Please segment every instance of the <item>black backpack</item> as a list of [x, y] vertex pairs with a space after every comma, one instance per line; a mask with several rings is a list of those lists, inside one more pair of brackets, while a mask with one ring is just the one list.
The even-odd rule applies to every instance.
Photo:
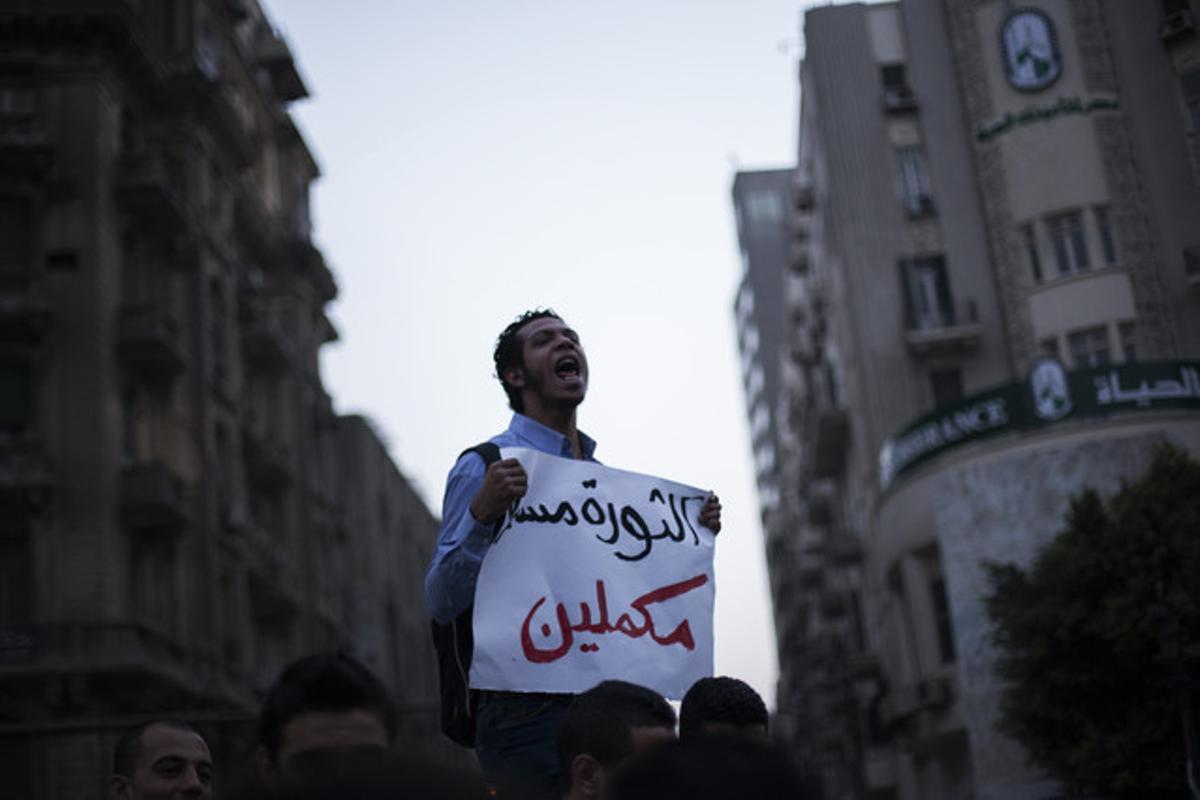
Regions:
[[[477, 693], [469, 688], [469, 671], [473, 653], [472, 604], [447, 625], [431, 620], [432, 636], [438, 659], [441, 709], [441, 729], [448, 738], [465, 747], [473, 747], [475, 739], [475, 714], [477, 703]], [[460, 456], [473, 452], [483, 457], [485, 468], [500, 459], [499, 447], [491, 442], [484, 442], [464, 451]]]

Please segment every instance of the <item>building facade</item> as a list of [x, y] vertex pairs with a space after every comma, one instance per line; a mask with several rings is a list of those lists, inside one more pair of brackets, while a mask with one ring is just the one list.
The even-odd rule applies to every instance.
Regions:
[[262, 693], [285, 663], [309, 651], [343, 645], [359, 652], [398, 693], [410, 743], [437, 741], [435, 676], [419, 573], [429, 558], [437, 524], [361, 419], [337, 417], [318, 373], [318, 350], [337, 336], [324, 311], [338, 287], [311, 235], [307, 193], [319, 170], [287, 108], [308, 93], [288, 48], [254, 0], [119, 0], [89, 3], [13, 0], [0, 9], [0, 541], [0, 758], [6, 769], [6, 797], [101, 798], [117, 731], [136, 720], [167, 714], [206, 724], [222, 776], [244, 752]]
[[[1109, 494], [1146, 467], [1153, 442], [1168, 439], [1200, 453], [1200, 44], [1193, 6], [1183, 0], [1133, 6], [1107, 0], [904, 0], [815, 8], [805, 13], [795, 226], [804, 229], [802, 257], [778, 266], [798, 287], [788, 292], [791, 352], [782, 349], [782, 392], [794, 443], [778, 460], [793, 467], [780, 484], [780, 496], [799, 496], [803, 511], [783, 528], [792, 545], [768, 544], [768, 556], [789, 566], [771, 569], [802, 599], [776, 612], [800, 637], [790, 649], [781, 644], [781, 707], [836, 706], [798, 732], [843, 769], [826, 772], [833, 797], [1032, 798], [1056, 795], [1057, 785], [1029, 765], [1023, 750], [994, 730], [1000, 691], [982, 598], [988, 588], [982, 561], [1028, 562], [1061, 527], [1069, 498], [1088, 485]], [[821, 683], [831, 671], [841, 691]]]

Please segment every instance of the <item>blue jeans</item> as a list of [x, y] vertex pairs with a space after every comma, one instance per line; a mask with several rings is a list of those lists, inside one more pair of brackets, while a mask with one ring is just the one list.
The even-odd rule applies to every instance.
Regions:
[[559, 767], [555, 738], [560, 719], [574, 696], [569, 694], [494, 692], [481, 692], [476, 712], [475, 751], [484, 774], [490, 784], [501, 787], [514, 787], [532, 797], [556, 797], [558, 789]]

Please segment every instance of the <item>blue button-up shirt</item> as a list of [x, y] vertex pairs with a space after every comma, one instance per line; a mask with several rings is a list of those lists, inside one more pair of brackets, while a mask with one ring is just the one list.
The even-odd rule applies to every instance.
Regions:
[[[425, 579], [426, 602], [431, 616], [440, 623], [448, 623], [472, 604], [481, 563], [493, 538], [493, 526], [480, 524], [470, 512], [470, 504], [484, 482], [485, 467], [482, 457], [474, 453], [467, 453], [457, 461], [448, 476], [443, 500], [442, 519], [436, 551]], [[571, 441], [563, 435], [517, 412], [512, 418], [508, 429], [490, 440], [500, 447], [525, 447], [561, 457], [574, 458]], [[581, 432], [579, 437], [584, 459], [593, 461], [596, 442]]]

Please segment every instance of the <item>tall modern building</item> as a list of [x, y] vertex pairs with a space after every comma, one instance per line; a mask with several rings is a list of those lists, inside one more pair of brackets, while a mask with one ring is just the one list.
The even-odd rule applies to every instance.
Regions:
[[995, 726], [1000, 686], [982, 598], [987, 589], [982, 561], [1026, 563], [1062, 527], [1069, 497], [1088, 486], [1110, 493], [1145, 468], [1154, 442], [1165, 439], [1200, 453], [1200, 45], [1194, 6], [1183, 0], [1133, 5], [1107, 0], [902, 0], [815, 8], [806, 13], [794, 226], [804, 231], [800, 251], [777, 268], [798, 285], [790, 291], [782, 392], [794, 445], [776, 459], [792, 471], [779, 483], [780, 497], [799, 496], [804, 510], [786, 530], [793, 544], [768, 544], [773, 576], [781, 631], [801, 631], [794, 647], [781, 647], [780, 707], [816, 709], [835, 701], [826, 714], [803, 718], [798, 735], [829, 765], [834, 797], [923, 798], [1038, 798], [1058, 791]]
[[308, 93], [291, 53], [254, 0], [9, 0], [0, 10], [0, 686], [0, 755], [7, 798], [91, 798], [104, 796], [114, 738], [124, 725], [167, 714], [205, 725], [223, 777], [243, 758], [261, 695], [286, 662], [313, 650], [343, 645], [359, 652], [397, 693], [407, 743], [437, 741], [435, 676], [419, 575], [435, 539], [436, 523], [362, 419], [338, 417], [318, 373], [318, 350], [337, 335], [324, 311], [338, 289], [311, 235], [308, 195], [319, 170], [287, 107]]

